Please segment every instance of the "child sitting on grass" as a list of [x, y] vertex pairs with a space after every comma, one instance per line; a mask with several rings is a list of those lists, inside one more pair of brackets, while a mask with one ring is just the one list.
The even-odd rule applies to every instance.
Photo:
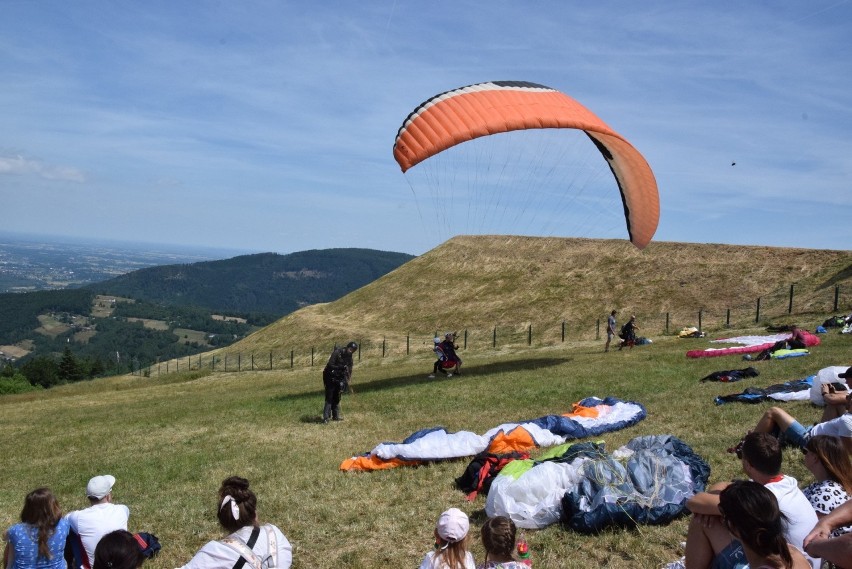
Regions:
[[475, 569], [475, 562], [473, 556], [467, 549], [467, 536], [469, 528], [469, 521], [468, 516], [457, 508], [451, 508], [441, 514], [437, 521], [434, 532], [435, 538], [435, 551], [428, 552], [420, 565], [420, 569]]
[[516, 527], [513, 521], [507, 517], [497, 516], [487, 520], [481, 531], [482, 542], [486, 551], [485, 563], [479, 565], [476, 569], [528, 569], [529, 565], [515, 560], [513, 554], [516, 542]]

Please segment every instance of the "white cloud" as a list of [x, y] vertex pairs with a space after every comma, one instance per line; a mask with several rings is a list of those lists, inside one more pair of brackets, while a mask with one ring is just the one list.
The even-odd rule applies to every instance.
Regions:
[[27, 159], [20, 155], [14, 156], [0, 156], [0, 175], [4, 174], [17, 175], [34, 175], [49, 180], [66, 181], [77, 182], [81, 183], [86, 181], [86, 177], [83, 172], [75, 168], [71, 167], [48, 165], [37, 160]]

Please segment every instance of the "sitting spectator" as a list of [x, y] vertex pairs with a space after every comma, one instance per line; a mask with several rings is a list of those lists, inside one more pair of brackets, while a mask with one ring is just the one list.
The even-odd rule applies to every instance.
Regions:
[[[803, 492], [814, 508], [818, 517], [822, 517], [852, 498], [852, 461], [838, 437], [824, 435], [818, 435], [810, 438], [803, 449], [805, 466], [813, 473], [816, 481], [804, 488]], [[852, 531], [852, 526], [845, 526], [834, 531], [833, 537]]]
[[116, 530], [103, 536], [96, 547], [92, 569], [137, 569], [142, 566], [145, 559], [139, 544], [132, 534], [125, 530]]
[[[779, 440], [768, 433], [748, 433], [743, 441], [741, 452], [742, 471], [754, 481], [763, 485], [775, 495], [780, 510], [788, 520], [784, 534], [787, 542], [801, 550], [804, 538], [817, 519], [813, 508], [799, 488], [795, 478], [781, 474], [782, 452]], [[744, 550], [740, 541], [732, 537], [720, 517], [720, 492], [729, 486], [730, 482], [713, 484], [706, 492], [699, 492], [687, 500], [687, 507], [693, 514], [688, 530], [685, 554], [686, 566], [690, 568], [733, 568], [746, 563]], [[807, 559], [815, 568], [819, 566], [819, 560]]]
[[65, 569], [66, 565], [63, 555], [66, 541], [70, 527], [67, 519], [63, 518], [59, 504], [49, 488], [43, 487], [32, 491], [26, 497], [20, 516], [21, 522], [12, 526], [5, 532], [4, 539], [6, 543], [3, 560], [3, 567], [7, 569]]
[[434, 532], [435, 542], [435, 551], [428, 552], [420, 565], [420, 569], [475, 569], [475, 562], [473, 556], [467, 549], [467, 539], [469, 527], [469, 521], [468, 516], [457, 508], [451, 508], [441, 514], [436, 523]]
[[[78, 541], [85, 553], [79, 553], [80, 560], [76, 559], [78, 551], [74, 553], [78, 566], [91, 567], [94, 562], [94, 555], [95, 549], [101, 537], [110, 532], [118, 529], [127, 530], [129, 511], [127, 506], [113, 503], [112, 489], [116, 481], [112, 475], [100, 475], [94, 477], [88, 482], [86, 490], [88, 499], [91, 505], [87, 509], [70, 512], [67, 516], [72, 530], [78, 537]], [[85, 554], [86, 559], [82, 559]]]
[[207, 542], [182, 569], [231, 569], [243, 558], [249, 567], [288, 569], [292, 563], [292, 551], [290, 543], [278, 528], [271, 524], [259, 524], [257, 514], [257, 499], [254, 493], [249, 487], [249, 481], [241, 477], [233, 476], [223, 481], [218, 493], [217, 514], [220, 526], [230, 534], [221, 540]]
[[806, 338], [803, 331], [795, 325], [790, 326], [790, 336], [773, 344], [772, 346], [762, 351], [758, 356], [753, 359], [758, 360], [766, 360], [770, 358], [772, 354], [780, 350], [786, 350], [803, 349], [807, 348]]
[[826, 402], [826, 406], [821, 421], [810, 427], [805, 427], [786, 411], [778, 407], [772, 407], [766, 411], [757, 424], [754, 431], [773, 434], [777, 437], [783, 436], [784, 440], [803, 449], [809, 438], [819, 435], [831, 435], [839, 437], [842, 441], [848, 453], [852, 453], [852, 393], [845, 391], [838, 391], [827, 383], [822, 385], [822, 395]]
[[781, 512], [775, 495], [763, 485], [753, 481], [734, 481], [719, 493], [719, 507], [722, 523], [728, 530], [742, 545], [749, 567], [757, 568], [810, 569], [811, 565], [801, 552], [786, 541], [784, 530], [789, 521]]
[[852, 499], [835, 509], [829, 514], [821, 518], [810, 533], [804, 538], [804, 546], [807, 553], [812, 556], [818, 556], [824, 560], [833, 563], [836, 567], [846, 569], [852, 568], [852, 533], [846, 533], [836, 537], [831, 537], [835, 530], [842, 527], [852, 525]]
[[502, 516], [497, 516], [487, 520], [481, 530], [482, 542], [486, 552], [485, 562], [477, 566], [477, 569], [527, 569], [527, 565], [516, 560], [513, 555], [516, 541], [516, 526], [510, 518]]

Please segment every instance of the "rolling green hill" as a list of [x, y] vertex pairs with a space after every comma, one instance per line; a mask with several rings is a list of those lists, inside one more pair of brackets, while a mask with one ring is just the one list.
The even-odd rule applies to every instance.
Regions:
[[[79, 289], [0, 294], [0, 360], [15, 359], [18, 365], [30, 365], [25, 371], [31, 382], [47, 386], [63, 382], [53, 370], [60, 355], [67, 349], [77, 358], [87, 361], [85, 376], [136, 370], [158, 360], [192, 355], [215, 346], [226, 346], [254, 329], [306, 304], [333, 300], [387, 273], [413, 257], [407, 254], [360, 249], [309, 250], [284, 256], [272, 253], [240, 256], [225, 260], [144, 268], [114, 279]], [[38, 381], [34, 379], [36, 367], [40, 369]], [[30, 362], [39, 358], [38, 366]]]
[[389, 272], [413, 258], [408, 254], [351, 248], [344, 249], [310, 250], [284, 255], [269, 253], [240, 256], [225, 260], [153, 267], [139, 270], [89, 287], [102, 293], [161, 303], [198, 306], [215, 311], [246, 313], [254, 312], [280, 316], [307, 305], [333, 300], [364, 285]]

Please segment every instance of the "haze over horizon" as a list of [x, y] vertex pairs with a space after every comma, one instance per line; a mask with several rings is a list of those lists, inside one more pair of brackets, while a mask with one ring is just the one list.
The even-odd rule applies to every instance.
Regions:
[[[421, 254], [459, 233], [475, 233], [478, 226], [440, 223], [442, 212], [399, 171], [390, 151], [401, 121], [418, 104], [436, 93], [482, 81], [510, 79], [542, 83], [575, 97], [633, 143], [650, 163], [660, 188], [661, 218], [655, 240], [847, 250], [852, 242], [852, 105], [848, 96], [852, 89], [852, 4], [848, 1], [757, 3], [540, 3], [535, 4], [454, 2], [276, 3], [123, 3], [46, 0], [42, 2], [0, 2], [0, 104], [11, 111], [0, 114], [0, 215], [2, 230], [19, 233], [257, 252], [356, 247]], [[588, 224], [580, 226], [545, 200], [531, 203], [521, 219], [496, 217], [486, 232], [565, 237], [627, 238], [616, 191], [588, 192]]]

